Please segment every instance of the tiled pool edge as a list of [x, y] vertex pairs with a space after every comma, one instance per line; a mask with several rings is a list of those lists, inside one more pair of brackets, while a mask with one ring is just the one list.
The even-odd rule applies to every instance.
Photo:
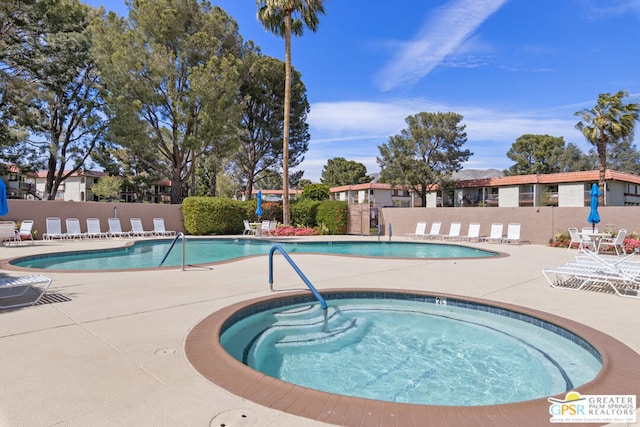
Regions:
[[[306, 301], [308, 292], [289, 292], [243, 302], [225, 308], [209, 316], [193, 328], [187, 337], [185, 344], [186, 355], [193, 367], [209, 380], [232, 393], [269, 408], [327, 423], [349, 426], [383, 425], [425, 425], [425, 417], [430, 420], [430, 425], [457, 425], [490, 426], [503, 425], [536, 426], [547, 424], [549, 420], [549, 403], [545, 398], [519, 403], [488, 406], [464, 407], [449, 407], [395, 403], [335, 395], [308, 389], [283, 382], [255, 371], [239, 362], [227, 353], [219, 344], [219, 335], [229, 317], [244, 307], [272, 301], [285, 297], [298, 297]], [[431, 292], [393, 290], [389, 289], [322, 290], [325, 295], [342, 294], [346, 299], [350, 295], [369, 292], [423, 296], [427, 298], [443, 298], [484, 306], [488, 305], [538, 319], [560, 327], [582, 338], [592, 345], [602, 357], [603, 368], [596, 378], [589, 383], [576, 389], [583, 394], [640, 394], [640, 356], [626, 345], [603, 333], [579, 323], [550, 314], [523, 307], [492, 301]]]

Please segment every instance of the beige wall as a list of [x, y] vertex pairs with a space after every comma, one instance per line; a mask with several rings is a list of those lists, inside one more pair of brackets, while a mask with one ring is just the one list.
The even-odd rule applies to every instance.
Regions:
[[[466, 234], [470, 222], [479, 222], [481, 226], [481, 235], [488, 235], [491, 223], [503, 223], [505, 234], [508, 223], [521, 223], [521, 239], [537, 244], [546, 244], [558, 233], [567, 233], [568, 227], [573, 226], [580, 228], [590, 226], [587, 220], [590, 207], [535, 207], [511, 208], [489, 207], [470, 207], [468, 208], [439, 208], [435, 209], [413, 208], [381, 208], [381, 228], [388, 236], [388, 226], [392, 223], [392, 233], [396, 236], [414, 232], [417, 221], [428, 221], [427, 232], [434, 221], [442, 221], [441, 233], [448, 233], [450, 222], [455, 221], [462, 222], [462, 235]], [[600, 207], [599, 212], [601, 221], [598, 225], [600, 230], [604, 230], [606, 225], [612, 225], [615, 230], [626, 228], [628, 232], [640, 232], [640, 207]]]
[[184, 229], [180, 205], [131, 203], [93, 202], [38, 201], [12, 199], [8, 200], [9, 213], [0, 219], [18, 221], [29, 219], [35, 220], [33, 230], [37, 230], [37, 238], [42, 239], [42, 233], [46, 233], [46, 217], [60, 217], [63, 223], [63, 231], [67, 231], [64, 222], [66, 218], [79, 218], [83, 232], [86, 232], [86, 218], [95, 217], [100, 219], [103, 231], [108, 231], [107, 219], [114, 216], [114, 207], [116, 211], [116, 216], [120, 219], [123, 230], [127, 231], [131, 229], [129, 219], [133, 217], [141, 218], [145, 230], [153, 230], [153, 218], [160, 217], [164, 218], [166, 229], [184, 232]]

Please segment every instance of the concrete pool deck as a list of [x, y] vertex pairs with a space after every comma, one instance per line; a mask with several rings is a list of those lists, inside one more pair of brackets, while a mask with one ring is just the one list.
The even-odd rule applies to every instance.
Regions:
[[[267, 255], [214, 265], [144, 271], [85, 273], [44, 272], [54, 280], [48, 292], [49, 296], [58, 296], [61, 301], [0, 312], [0, 425], [41, 426], [55, 425], [76, 426], [130, 425], [134, 426], [318, 426], [327, 424], [265, 407], [231, 393], [204, 378], [188, 361], [185, 351], [185, 341], [190, 331], [201, 321], [214, 312], [241, 301], [274, 295], [269, 289]], [[546, 312], [581, 323], [610, 335], [640, 354], [640, 300], [620, 297], [608, 292], [581, 291], [573, 292], [551, 288], [542, 275], [541, 268], [559, 265], [574, 258], [575, 252], [538, 245], [470, 244], [481, 248], [504, 252], [510, 256], [492, 259], [436, 260], [379, 259], [318, 255], [292, 254], [293, 259], [318, 290], [339, 288], [388, 288], [436, 292], [503, 302]], [[35, 246], [0, 247], [2, 260], [31, 254], [122, 246], [128, 239], [97, 241], [49, 242], [37, 241]], [[306, 290], [304, 284], [281, 258], [274, 261], [274, 293]], [[407, 425], [400, 415], [394, 420], [361, 421], [362, 425]], [[29, 273], [4, 266], [0, 274], [15, 276]], [[333, 239], [372, 240], [377, 238], [348, 236]], [[466, 425], [474, 425], [473, 420], [465, 420], [462, 407], [460, 420]], [[630, 373], [638, 374], [639, 366], [629, 366]], [[523, 419], [521, 425], [539, 425]], [[500, 419], [493, 419], [494, 425], [500, 425]], [[607, 390], [605, 394], [615, 394], [616, 390]]]

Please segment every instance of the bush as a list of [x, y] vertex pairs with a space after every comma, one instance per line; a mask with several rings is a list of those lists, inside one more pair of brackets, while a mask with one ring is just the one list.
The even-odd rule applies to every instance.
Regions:
[[182, 204], [182, 211], [185, 229], [190, 234], [196, 235], [209, 234], [241, 234], [244, 228], [242, 220], [247, 218], [246, 211], [245, 202], [239, 202], [231, 199], [218, 197], [187, 197]]
[[316, 220], [318, 206], [320, 205], [320, 201], [310, 200], [302, 200], [294, 202], [290, 205], [291, 215], [291, 222], [297, 226], [302, 227], [315, 227], [317, 224], [317, 218]]
[[276, 236], [311, 236], [316, 235], [315, 229], [307, 227], [278, 226], [276, 229]]
[[347, 202], [341, 201], [326, 200], [321, 202], [317, 209], [316, 221], [319, 227], [326, 227], [328, 234], [346, 234], [348, 217], [348, 206]]

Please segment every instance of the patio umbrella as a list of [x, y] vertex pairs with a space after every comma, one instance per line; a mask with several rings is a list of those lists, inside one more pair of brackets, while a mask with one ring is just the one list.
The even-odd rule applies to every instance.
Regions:
[[257, 205], [256, 212], [255, 212], [259, 219], [263, 214], [262, 205], [262, 194], [261, 190], [259, 190], [257, 196]]
[[8, 206], [7, 199], [6, 186], [3, 180], [1, 178], [0, 181], [0, 216], [5, 216], [8, 212]]
[[599, 223], [600, 219], [597, 208], [598, 208], [598, 200], [601, 193], [597, 184], [594, 183], [590, 191], [590, 212], [588, 218], [588, 222], [592, 224], [592, 231], [595, 231], [595, 224]]

